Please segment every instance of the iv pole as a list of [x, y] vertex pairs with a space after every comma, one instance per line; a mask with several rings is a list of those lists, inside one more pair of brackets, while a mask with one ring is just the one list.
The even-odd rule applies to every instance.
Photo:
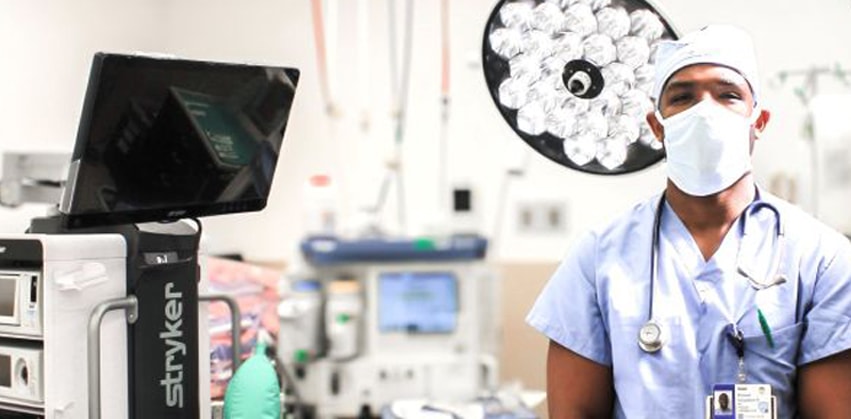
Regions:
[[[782, 87], [790, 78], [803, 78], [803, 83], [792, 90], [806, 108], [809, 108], [812, 99], [819, 94], [819, 78], [823, 76], [830, 76], [839, 81], [847, 87], [851, 87], [851, 76], [848, 71], [837, 63], [833, 67], [817, 66], [805, 69], [797, 69], [781, 71], [776, 75], [775, 82]], [[821, 215], [821, 206], [819, 200], [822, 180], [817, 168], [821, 166], [821, 150], [814, 132], [812, 115], [808, 115], [804, 123], [804, 137], [811, 142], [811, 184], [813, 192], [812, 201], [812, 213], [818, 219]]]

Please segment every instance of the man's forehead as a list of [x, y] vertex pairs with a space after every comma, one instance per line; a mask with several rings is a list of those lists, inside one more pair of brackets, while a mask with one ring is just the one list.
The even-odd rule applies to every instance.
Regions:
[[685, 87], [693, 85], [697, 83], [705, 83], [709, 82], [733, 85], [745, 88], [749, 88], [749, 84], [742, 74], [736, 70], [726, 66], [711, 64], [695, 64], [683, 68], [674, 73], [667, 82], [664, 91], [673, 86], [681, 86]]

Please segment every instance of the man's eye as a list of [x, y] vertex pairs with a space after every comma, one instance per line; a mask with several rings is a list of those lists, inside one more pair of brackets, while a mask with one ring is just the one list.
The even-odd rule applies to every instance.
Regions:
[[669, 103], [672, 104], [682, 103], [690, 99], [690, 94], [678, 94], [669, 98]]
[[743, 96], [736, 92], [726, 92], [721, 94], [721, 97], [724, 99], [737, 100], [741, 100]]

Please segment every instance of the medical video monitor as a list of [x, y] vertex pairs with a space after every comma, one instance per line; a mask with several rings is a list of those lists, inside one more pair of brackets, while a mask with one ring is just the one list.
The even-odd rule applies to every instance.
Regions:
[[137, 55], [98, 53], [94, 57], [68, 178], [60, 208], [66, 226], [72, 228], [112, 224], [175, 220], [182, 218], [261, 210], [266, 204], [299, 77], [298, 69], [272, 66], [224, 63]]
[[432, 334], [451, 333], [455, 330], [459, 311], [457, 278], [451, 272], [421, 272], [390, 272], [380, 274], [378, 278], [378, 313], [379, 331], [383, 333], [391, 333], [395, 332]]

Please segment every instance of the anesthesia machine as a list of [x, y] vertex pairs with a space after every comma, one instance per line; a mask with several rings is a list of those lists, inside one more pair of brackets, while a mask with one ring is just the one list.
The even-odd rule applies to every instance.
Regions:
[[279, 307], [280, 325], [279, 352], [287, 368], [291, 370], [303, 402], [315, 409], [319, 418], [377, 414], [396, 401], [415, 398], [438, 402], [458, 402], [471, 401], [495, 388], [498, 379], [499, 301], [499, 283], [495, 274], [484, 262], [486, 239], [468, 234], [440, 240], [343, 239], [335, 237], [310, 237], [302, 242], [301, 250], [309, 268], [291, 278], [289, 292], [284, 294]]

